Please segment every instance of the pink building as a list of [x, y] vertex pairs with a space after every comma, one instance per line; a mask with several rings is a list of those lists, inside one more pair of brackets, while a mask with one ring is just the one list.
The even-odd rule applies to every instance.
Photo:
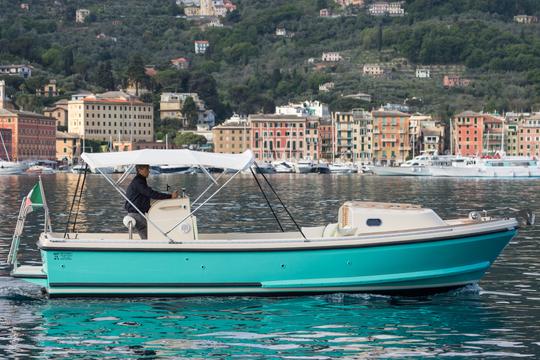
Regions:
[[445, 75], [443, 79], [443, 86], [448, 88], [455, 87], [465, 87], [469, 85], [470, 85], [471, 80], [469, 79], [465, 79], [458, 75]]
[[330, 17], [331, 15], [331, 11], [332, 10], [324, 8], [326, 9], [321, 9], [319, 13], [320, 17]]
[[170, 61], [172, 66], [178, 69], [188, 69], [189, 67], [189, 60], [183, 57], [179, 57], [181, 58], [171, 59]]
[[470, 111], [466, 111], [459, 114], [455, 115], [452, 121], [452, 126], [451, 130], [452, 136], [451, 140], [452, 144], [453, 153], [457, 155], [470, 156], [481, 155], [483, 151], [484, 121], [484, 114]]

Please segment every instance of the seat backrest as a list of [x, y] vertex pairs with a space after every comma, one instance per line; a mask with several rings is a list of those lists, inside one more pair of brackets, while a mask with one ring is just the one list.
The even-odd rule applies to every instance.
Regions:
[[197, 238], [196, 232], [197, 230], [195, 216], [188, 217], [180, 225], [176, 226], [180, 221], [190, 214], [191, 210], [190, 205], [190, 201], [188, 197], [183, 198], [160, 200], [153, 203], [148, 213], [148, 239], [151, 240], [163, 240], [168, 239], [151, 223], [153, 223], [163, 231], [166, 232], [175, 227], [168, 235], [172, 240], [179, 241], [193, 240]]

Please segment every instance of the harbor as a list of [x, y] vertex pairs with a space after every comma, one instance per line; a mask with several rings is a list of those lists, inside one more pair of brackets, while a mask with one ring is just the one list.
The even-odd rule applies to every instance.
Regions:
[[[222, 298], [201, 297], [182, 299], [166, 298], [118, 299], [68, 299], [46, 300], [40, 288], [8, 278], [9, 269], [3, 263], [0, 305], [4, 314], [14, 314], [0, 323], [0, 327], [13, 330], [8, 337], [0, 337], [1, 351], [6, 356], [23, 355], [61, 356], [79, 351], [88, 356], [100, 356], [105, 350], [111, 356], [161, 355], [166, 356], [251, 354], [255, 356], [301, 356], [316, 352], [320, 357], [353, 356], [362, 352], [376, 356], [441, 356], [448, 354], [477, 357], [487, 356], [514, 357], [538, 354], [539, 331], [536, 319], [540, 310], [536, 290], [540, 285], [537, 239], [539, 235], [536, 227], [525, 227], [507, 247], [478, 284], [445, 293], [416, 298], [366, 294], [348, 294], [312, 295], [295, 298], [259, 298], [238, 296]], [[274, 174], [270, 180], [300, 225], [335, 222], [339, 206], [351, 199], [370, 201], [412, 203], [431, 208], [443, 217], [465, 216], [472, 210], [496, 208], [503, 203], [507, 206], [520, 207], [526, 205], [538, 213], [540, 183], [536, 180], [356, 176], [328, 176], [289, 174]], [[216, 196], [198, 216], [206, 220], [199, 223], [200, 232], [245, 231], [255, 232], [279, 230], [251, 175], [239, 174], [228, 192]], [[104, 229], [111, 232], [125, 231], [123, 200], [101, 176], [89, 175], [81, 203], [77, 229], [83, 232]], [[6, 258], [17, 214], [13, 211], [37, 179], [32, 176], [6, 176], [0, 178], [1, 184], [12, 190], [2, 194], [2, 258]], [[62, 231], [69, 212], [69, 201], [76, 187], [78, 174], [60, 173], [43, 177], [43, 185], [54, 224]], [[150, 177], [152, 186], [164, 191], [168, 185], [186, 189], [189, 194], [204, 191], [208, 181], [204, 173], [189, 176], [173, 175]], [[36, 234], [42, 231], [42, 213], [37, 211], [30, 215], [20, 249], [21, 260], [36, 265], [42, 261], [35, 246]], [[294, 224], [288, 222], [285, 228], [294, 231]], [[17, 333], [32, 334], [32, 338], [20, 337]], [[26, 345], [17, 347], [10, 345], [15, 341]], [[97, 327], [109, 330], [97, 332]]]

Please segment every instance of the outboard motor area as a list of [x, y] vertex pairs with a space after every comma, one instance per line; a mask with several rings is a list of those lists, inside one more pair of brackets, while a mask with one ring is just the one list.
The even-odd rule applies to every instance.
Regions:
[[418, 205], [410, 204], [388, 203], [353, 201], [347, 201], [340, 207], [338, 215], [338, 227], [337, 231], [341, 236], [354, 235], [358, 235], [366, 233], [383, 232], [398, 230], [420, 229], [430, 227], [447, 226], [448, 224], [443, 220], [431, 209], [423, 208]]
[[[151, 207], [148, 213], [148, 238], [154, 240], [165, 240], [167, 239], [152, 223], [164, 232], [167, 232], [174, 227], [174, 229], [168, 233], [169, 238], [175, 241], [181, 241], [194, 240], [198, 238], [197, 229], [196, 217], [192, 216], [185, 218], [191, 213], [190, 201], [189, 197], [181, 197], [183, 198], [160, 200], [154, 202]], [[186, 218], [180, 225], [179, 222]]]

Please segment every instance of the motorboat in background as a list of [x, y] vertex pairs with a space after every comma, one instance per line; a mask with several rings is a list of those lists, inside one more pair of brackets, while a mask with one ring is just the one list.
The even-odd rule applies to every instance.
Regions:
[[310, 173], [313, 167], [313, 163], [311, 160], [301, 159], [303, 160], [298, 160], [295, 164], [295, 172], [303, 174]]
[[[194, 165], [235, 169], [236, 173], [223, 181], [219, 188], [193, 209], [188, 196], [154, 202], [147, 214], [140, 213], [148, 221], [148, 240], [142, 240], [132, 231], [136, 221], [131, 216], [124, 217], [127, 232], [86, 232], [75, 232], [76, 224], [63, 231], [53, 231], [43, 192], [35, 196], [34, 192], [44, 188], [36, 185], [23, 201], [8, 257], [8, 264], [12, 266], [11, 276], [39, 285], [51, 296], [218, 295], [268, 295], [346, 292], [431, 293], [478, 282], [517, 232], [519, 221], [509, 216], [495, 217], [487, 212], [471, 212], [468, 216], [444, 220], [432, 210], [418, 205], [347, 201], [339, 209], [336, 222], [318, 226], [299, 226], [274, 189], [274, 193], [296, 226], [296, 231], [284, 231], [276, 214], [281, 231], [256, 233], [242, 232], [201, 233], [196, 225], [204, 218], [195, 216], [198, 209], [209, 201], [242, 171], [254, 164], [253, 153], [249, 150], [241, 154], [221, 154], [199, 153], [187, 150], [152, 150], [124, 151], [121, 156], [110, 157], [107, 153], [81, 154], [85, 162], [98, 171], [103, 167], [143, 163], [156, 166], [163, 163], [180, 166]], [[17, 257], [27, 209], [38, 205], [34, 201], [40, 199], [45, 210], [45, 225], [37, 243], [43, 264], [19, 265]], [[117, 181], [102, 173], [107, 182], [129, 201]], [[534, 223], [534, 216], [527, 212], [526, 223]], [[202, 194], [217, 183], [218, 178], [214, 180]], [[252, 176], [260, 178], [270, 184], [266, 176]]]
[[294, 167], [295, 166], [291, 163], [286, 161], [276, 161], [271, 164], [274, 166], [276, 173], [291, 173], [295, 172]]
[[331, 173], [340, 174], [347, 174], [357, 172], [357, 169], [351, 164], [338, 163], [334, 163], [329, 165], [330, 174]]
[[9, 175], [22, 174], [28, 167], [25, 163], [16, 162], [0, 160], [0, 175]]
[[330, 174], [330, 169], [328, 164], [327, 163], [319, 162], [314, 164], [311, 170], [312, 173], [325, 174]]
[[451, 166], [437, 167], [431, 167], [431, 175], [437, 177], [494, 177], [517, 178], [540, 177], [540, 166], [539, 161], [528, 157], [516, 156], [497, 156], [494, 158], [468, 158], [463, 161], [454, 161]]
[[276, 171], [275, 167], [270, 163], [266, 162], [262, 162], [260, 163], [254, 163], [251, 167], [255, 173], [269, 174], [273, 174], [277, 172]]

